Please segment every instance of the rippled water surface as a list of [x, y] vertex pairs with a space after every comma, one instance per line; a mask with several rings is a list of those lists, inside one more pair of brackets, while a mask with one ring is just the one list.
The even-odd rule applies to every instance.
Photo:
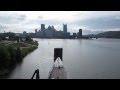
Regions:
[[111, 78], [109, 79], [115, 78], [113, 79], [118, 78], [120, 79], [120, 40], [118, 39], [100, 39], [86, 40], [82, 39], [78, 40], [62, 39], [34, 39], [37, 40], [39, 43], [39, 48], [34, 51], [26, 56], [22, 62], [16, 66], [16, 67], [9, 76], [8, 78], [11, 79], [30, 79], [36, 69], [39, 69], [40, 73], [40, 78], [43, 79], [47, 79], [48, 77], [49, 72], [51, 69], [53, 65], [53, 62], [54, 48], [58, 48], [59, 47], [63, 48], [63, 62], [67, 72], [69, 76], [69, 78], [74, 79], [98, 79]]

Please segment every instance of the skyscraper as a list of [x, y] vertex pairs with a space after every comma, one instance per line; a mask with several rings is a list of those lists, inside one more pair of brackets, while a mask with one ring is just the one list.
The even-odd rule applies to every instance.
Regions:
[[63, 29], [64, 33], [67, 33], [67, 24], [63, 24]]
[[35, 33], [37, 33], [37, 29], [35, 29]]
[[45, 24], [41, 24], [41, 31], [45, 30]]
[[82, 38], [82, 29], [79, 29], [78, 36], [78, 38]]

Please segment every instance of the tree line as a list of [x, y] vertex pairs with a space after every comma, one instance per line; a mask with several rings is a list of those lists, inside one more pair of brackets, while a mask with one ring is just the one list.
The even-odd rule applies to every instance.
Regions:
[[[13, 43], [9, 45], [6, 45], [6, 43], [0, 43], [0, 71], [3, 71], [7, 69], [8, 70], [12, 69], [10, 68], [16, 65], [16, 63], [17, 63], [23, 60], [24, 57], [29, 53], [36, 49], [38, 45], [38, 42], [36, 41], [32, 41], [34, 40], [29, 37], [26, 37], [24, 42], [20, 43], [18, 39], [20, 38], [18, 36], [17, 41], [17, 43]], [[31, 46], [29, 47], [26, 46], [26, 48], [20, 48], [26, 45], [27, 44], [31, 44]], [[1, 72], [0, 74], [1, 76]]]

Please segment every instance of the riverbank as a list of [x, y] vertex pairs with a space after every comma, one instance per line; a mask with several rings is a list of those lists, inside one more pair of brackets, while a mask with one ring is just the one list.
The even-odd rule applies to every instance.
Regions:
[[38, 44], [37, 41], [33, 41], [29, 42], [30, 41], [20, 42], [13, 41], [3, 40], [5, 41], [1, 41], [0, 44], [0, 77], [1, 77], [10, 73], [15, 65], [20, 62], [22, 61], [25, 56], [33, 51], [37, 48], [38, 48]]

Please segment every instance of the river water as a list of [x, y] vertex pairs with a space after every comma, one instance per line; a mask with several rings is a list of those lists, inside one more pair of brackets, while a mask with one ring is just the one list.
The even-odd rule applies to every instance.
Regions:
[[76, 39], [72, 40], [68, 39], [34, 39], [37, 40], [39, 43], [38, 49], [37, 49], [31, 53], [26, 56], [21, 63], [16, 66], [16, 67], [7, 78], [10, 79], [30, 79], [36, 69], [39, 69], [40, 73], [40, 78], [43, 79], [47, 79], [48, 77], [49, 72], [51, 69], [53, 65], [53, 62], [54, 48], [63, 48], [63, 63], [66, 70], [68, 74], [70, 79], [120, 79], [120, 39], [94, 39], [90, 40], [80, 39]]

